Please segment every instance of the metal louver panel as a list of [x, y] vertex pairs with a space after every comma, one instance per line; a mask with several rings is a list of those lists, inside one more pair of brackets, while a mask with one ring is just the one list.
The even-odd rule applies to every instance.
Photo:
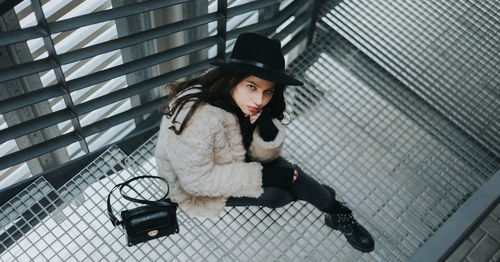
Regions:
[[[0, 85], [11, 85], [28, 78], [40, 79], [42, 87], [5, 96], [0, 104], [0, 188], [3, 181], [17, 181], [21, 176], [14, 174], [22, 163], [60, 149], [66, 150], [70, 159], [75, 159], [90, 151], [98, 149], [122, 138], [136, 127], [134, 121], [150, 114], [157, 106], [165, 103], [165, 98], [158, 97], [142, 104], [133, 104], [131, 99], [149, 92], [158, 92], [164, 84], [183, 77], [187, 77], [207, 69], [210, 61], [226, 57], [234, 38], [242, 31], [276, 30], [279, 26], [292, 36], [284, 40], [290, 50], [306, 38], [305, 27], [309, 26], [309, 21], [304, 17], [310, 17], [309, 4], [306, 0], [288, 1], [284, 5], [277, 1], [209, 1], [208, 9], [199, 14], [168, 22], [157, 22], [144, 30], [118, 35], [118, 22], [131, 17], [150, 16], [169, 10], [180, 10], [196, 2], [185, 0], [168, 1], [150, 0], [119, 6], [119, 0], [78, 1], [74, 0], [55, 1], [25, 0], [15, 7], [20, 27], [0, 32], [0, 46], [26, 45], [33, 56], [31, 61], [19, 61], [3, 68], [0, 77]], [[151, 52], [132, 59], [123, 59], [123, 50], [139, 47], [145, 43], [156, 43], [176, 34], [186, 34], [190, 30], [197, 30], [205, 25], [209, 30], [204, 37], [195, 36], [187, 43], [159, 49], [155, 46]], [[209, 52], [208, 60], [196, 61], [164, 71], [156, 71], [152, 76], [137, 82], [129, 82], [128, 76], [150, 70], [154, 71], [166, 64], [185, 59], [202, 50]], [[49, 107], [44, 113], [33, 118], [7, 124], [3, 116], [36, 107], [48, 103]], [[16, 141], [23, 136], [28, 136], [54, 128], [61, 134], [18, 149]], [[265, 20], [259, 18], [259, 10], [279, 5], [283, 8], [274, 16]], [[286, 26], [281, 25], [295, 15], [303, 18]], [[24, 165], [22, 178], [29, 176], [29, 172]], [[275, 36], [282, 41], [285, 37], [283, 33]], [[13, 175], [19, 178], [12, 180]]]

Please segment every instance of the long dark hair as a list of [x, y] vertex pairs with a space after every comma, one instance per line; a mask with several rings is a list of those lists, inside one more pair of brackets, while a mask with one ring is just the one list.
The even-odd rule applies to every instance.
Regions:
[[[162, 110], [164, 115], [168, 118], [173, 117], [172, 122], [174, 124], [180, 111], [186, 103], [193, 102], [192, 106], [178, 129], [173, 126], [169, 127], [178, 135], [184, 130], [186, 124], [199, 106], [204, 102], [220, 107], [228, 111], [236, 114], [241, 111], [231, 97], [230, 90], [239, 84], [239, 83], [250, 75], [246, 73], [236, 72], [227, 68], [221, 67], [217, 67], [199, 76], [185, 81], [180, 81], [172, 82], [168, 84], [170, 99], [174, 99], [171, 107], [166, 110]], [[274, 88], [274, 92], [272, 98], [266, 107], [270, 112], [272, 117], [281, 120], [284, 118], [284, 113], [286, 106], [284, 95], [285, 85], [276, 83]], [[201, 89], [201, 92], [197, 92], [189, 94], [181, 95], [186, 91], [195, 88]]]

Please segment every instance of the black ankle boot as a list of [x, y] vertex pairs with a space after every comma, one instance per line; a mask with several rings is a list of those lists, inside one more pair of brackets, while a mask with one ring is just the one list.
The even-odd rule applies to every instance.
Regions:
[[374, 241], [372, 237], [368, 231], [355, 220], [350, 209], [343, 203], [339, 202], [334, 199], [335, 191], [330, 187], [326, 185], [322, 185], [329, 190], [332, 195], [332, 201], [329, 206], [327, 213], [325, 216], [325, 224], [333, 229], [338, 230], [343, 233], [343, 234], [352, 247], [364, 252], [371, 252], [374, 248]]
[[368, 231], [355, 220], [352, 214], [325, 214], [325, 224], [330, 227], [343, 233], [343, 234], [352, 247], [364, 252], [371, 252], [374, 248], [374, 241], [372, 237]]

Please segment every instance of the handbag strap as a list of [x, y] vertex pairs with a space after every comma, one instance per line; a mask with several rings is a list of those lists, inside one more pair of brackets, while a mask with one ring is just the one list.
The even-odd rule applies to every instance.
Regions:
[[122, 183], [115, 185], [108, 195], [107, 200], [107, 209], [108, 215], [112, 223], [115, 227], [120, 225], [121, 223], [114, 215], [111, 208], [110, 198], [112, 194], [115, 189], [122, 185]]
[[[108, 195], [107, 200], [107, 208], [108, 214], [113, 225], [116, 226], [120, 225], [122, 223], [114, 215], [112, 211], [110, 198], [114, 190], [119, 187], [121, 195], [126, 199], [132, 202], [140, 203], [144, 204], [162, 206], [166, 206], [166, 204], [161, 200], [165, 199], [168, 195], [169, 191], [169, 185], [166, 179], [162, 177], [156, 176], [151, 176], [147, 175], [145, 176], [141, 176], [135, 177], [124, 182], [119, 184], [115, 185]], [[161, 199], [153, 201], [147, 200], [145, 198], [141, 199], [133, 198], [128, 196], [123, 193], [123, 188], [126, 186], [130, 188], [135, 191], [138, 195], [142, 197], [142, 196], [139, 192], [129, 185], [132, 182], [141, 179], [146, 179], [144, 178], [162, 179], [167, 185], [167, 192]]]
[[[158, 203], [167, 197], [169, 193], [169, 185], [166, 179], [162, 177], [156, 176], [151, 176], [147, 175], [145, 176], [141, 176], [135, 177], [120, 184], [120, 194], [126, 199], [132, 202], [141, 203], [141, 204], [162, 205]], [[158, 179], [163, 180], [167, 185], [167, 191], [165, 195], [161, 198], [158, 200], [153, 201], [145, 199], [139, 192], [129, 185], [132, 182], [141, 179], [145, 179], [143, 178], [147, 178]], [[126, 186], [130, 188], [136, 192], [142, 199], [134, 198], [130, 197], [125, 194], [124, 195], [123, 188]]]

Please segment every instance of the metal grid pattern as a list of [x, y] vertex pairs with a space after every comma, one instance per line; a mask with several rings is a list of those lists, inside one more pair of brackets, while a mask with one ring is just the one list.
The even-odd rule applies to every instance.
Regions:
[[341, 34], [439, 111], [500, 158], [500, 83], [499, 66], [500, 26], [498, 1], [493, 0], [481, 1], [411, 1], [403, 0], [393, 1], [350, 0], [346, 1], [327, 1], [327, 6], [323, 11], [322, 21]]

